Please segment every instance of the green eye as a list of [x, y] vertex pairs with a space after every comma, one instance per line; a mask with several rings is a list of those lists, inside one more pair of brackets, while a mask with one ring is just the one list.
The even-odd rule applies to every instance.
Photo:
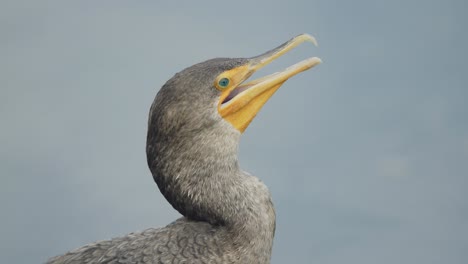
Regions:
[[223, 78], [221, 79], [220, 79], [218, 83], [219, 87], [224, 88], [226, 88], [229, 84], [229, 79], [227, 78]]

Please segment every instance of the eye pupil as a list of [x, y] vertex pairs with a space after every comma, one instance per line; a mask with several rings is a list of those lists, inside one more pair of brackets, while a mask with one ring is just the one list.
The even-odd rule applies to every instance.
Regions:
[[218, 82], [220, 83], [218, 83], [220, 87], [224, 88], [228, 86], [229, 84], [229, 79], [227, 78], [223, 78]]

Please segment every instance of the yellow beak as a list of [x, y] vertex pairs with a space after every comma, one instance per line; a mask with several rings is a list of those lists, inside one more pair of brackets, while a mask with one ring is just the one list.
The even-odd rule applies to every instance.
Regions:
[[305, 41], [311, 42], [317, 46], [316, 40], [311, 36], [306, 34], [302, 34], [288, 41], [276, 48], [256, 57], [251, 58], [248, 63], [225, 72], [220, 75], [229, 77], [234, 82], [232, 86], [221, 93], [220, 100], [218, 106], [218, 111], [222, 117], [242, 133], [247, 127], [262, 107], [268, 100], [281, 86], [286, 81], [291, 77], [301, 72], [309, 69], [321, 63], [320, 59], [316, 57], [310, 58], [293, 65], [282, 71], [242, 84], [242, 83], [254, 73], [282, 55], [286, 53]]

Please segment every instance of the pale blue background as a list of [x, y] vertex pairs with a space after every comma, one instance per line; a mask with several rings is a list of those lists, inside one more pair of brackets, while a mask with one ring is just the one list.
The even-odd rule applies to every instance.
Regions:
[[311, 56], [321, 56], [323, 64], [288, 81], [259, 114], [243, 137], [240, 154], [241, 166], [258, 176], [270, 187], [277, 209], [277, 226], [272, 263], [452, 263], [468, 263], [468, 140], [467, 1], [417, 0], [291, 1], [29, 1], [0, 1], [0, 263], [41, 263], [49, 257], [90, 242], [165, 224], [179, 217], [158, 191], [147, 168], [144, 150], [148, 109], [159, 87], [175, 73], [186, 67], [209, 58], [224, 56], [237, 57], [257, 55], [300, 33], [307, 32], [316, 36], [321, 46], [304, 45], [266, 69], [265, 73], [280, 69]]

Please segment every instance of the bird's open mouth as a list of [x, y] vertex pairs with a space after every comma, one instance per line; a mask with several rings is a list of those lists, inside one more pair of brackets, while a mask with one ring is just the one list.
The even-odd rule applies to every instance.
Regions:
[[230, 102], [234, 98], [237, 96], [242, 96], [242, 92], [243, 93], [250, 89], [256, 90], [250, 95], [256, 95], [260, 94], [269, 88], [277, 84], [282, 84], [291, 77], [301, 72], [311, 68], [322, 62], [318, 57], [314, 57], [302, 61], [291, 66], [280, 72], [278, 72], [241, 84], [232, 90], [230, 92], [226, 98], [222, 101], [221, 108], [226, 107], [226, 104]]
[[271, 62], [300, 44], [306, 41], [312, 42], [317, 45], [315, 38], [306, 34], [302, 34], [288, 41], [276, 48], [256, 57], [251, 58], [247, 64], [238, 67], [225, 72], [221, 76], [225, 78], [227, 77], [233, 81], [233, 85], [221, 93], [220, 99], [218, 107], [218, 111], [223, 118], [229, 122], [240, 131], [243, 132], [260, 109], [266, 102], [283, 83], [293, 76], [299, 73], [309, 69], [321, 63], [320, 59], [316, 57], [309, 58], [293, 65], [280, 72], [278, 72], [250, 81], [244, 83], [251, 75]]
[[222, 103], [222, 105], [223, 105], [228, 102], [236, 96], [246, 90], [253, 86], [254, 85], [250, 85], [247, 83], [244, 85], [239, 86], [232, 90], [229, 94], [224, 100]]

